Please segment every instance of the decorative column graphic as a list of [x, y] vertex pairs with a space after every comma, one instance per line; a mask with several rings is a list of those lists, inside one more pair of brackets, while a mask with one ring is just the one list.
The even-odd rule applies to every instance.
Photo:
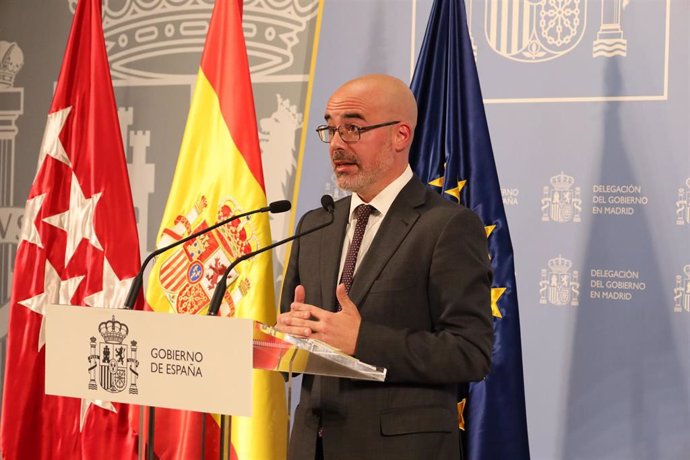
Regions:
[[[15, 141], [18, 131], [16, 124], [17, 118], [23, 114], [23, 88], [14, 88], [14, 82], [17, 74], [24, 64], [23, 52], [15, 42], [0, 41], [0, 308], [0, 336], [4, 341], [7, 331], [7, 312], [5, 306], [10, 296], [12, 270], [21, 228], [21, 218], [24, 209], [14, 207], [14, 187]], [[4, 370], [4, 352], [2, 358], [2, 367]]]
[[623, 31], [621, 25], [622, 10], [629, 2], [629, 0], [602, 0], [601, 26], [597, 34], [597, 38], [594, 42], [593, 49], [593, 57], [606, 57], [621, 56], [625, 57], [627, 54], [627, 41], [623, 36]]
[[96, 345], [97, 345], [95, 337], [91, 337], [90, 340], [89, 368], [88, 367], [90, 377], [88, 387], [91, 390], [97, 390], [96, 373], [98, 365], [99, 356], [96, 351]]
[[137, 382], [138, 374], [137, 370], [139, 363], [137, 356], [137, 341], [133, 339], [130, 343], [131, 347], [131, 356], [127, 360], [130, 372], [132, 374], [131, 379], [129, 390], [129, 394], [138, 394]]

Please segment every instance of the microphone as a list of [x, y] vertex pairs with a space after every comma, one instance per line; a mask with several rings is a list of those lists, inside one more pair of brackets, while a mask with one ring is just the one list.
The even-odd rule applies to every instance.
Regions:
[[140, 270], [134, 279], [128, 293], [125, 305], [125, 309], [132, 309], [136, 301], [140, 289], [143, 283], [143, 275], [146, 267], [154, 257], [199, 236], [211, 231], [232, 221], [244, 217], [257, 213], [269, 212], [273, 214], [282, 213], [291, 209], [291, 203], [287, 200], [281, 200], [270, 203], [268, 206], [232, 216], [200, 231], [191, 234], [171, 244], [155, 250], [148, 255], [141, 266]]
[[331, 195], [323, 195], [321, 198], [321, 204], [324, 209], [332, 215], [333, 215], [335, 209], [335, 205], [334, 200]]
[[334, 218], [335, 204], [333, 198], [329, 195], [324, 195], [321, 199], [321, 204], [324, 210], [328, 212], [330, 216], [329, 221], [305, 231], [266, 246], [255, 251], [250, 252], [241, 256], [233, 261], [223, 274], [216, 286], [209, 306], [208, 315], [213, 316], [217, 315], [227, 288], [226, 284], [228, 276], [232, 269], [241, 262], [254, 256], [271, 249], [307, 235], [330, 225], [334, 222]]

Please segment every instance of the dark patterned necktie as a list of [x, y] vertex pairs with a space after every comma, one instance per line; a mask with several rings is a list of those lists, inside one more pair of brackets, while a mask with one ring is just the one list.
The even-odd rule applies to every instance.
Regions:
[[[344, 284], [348, 293], [352, 285], [357, 258], [364, 234], [370, 215], [376, 209], [370, 205], [360, 204], [355, 210], [357, 220], [353, 237], [348, 249], [346, 256], [340, 283]], [[337, 310], [341, 310], [339, 303]]]

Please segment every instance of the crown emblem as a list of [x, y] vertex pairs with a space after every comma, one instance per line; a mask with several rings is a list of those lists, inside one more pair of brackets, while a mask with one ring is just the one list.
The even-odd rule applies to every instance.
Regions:
[[17, 44], [12, 42], [0, 41], [0, 88], [9, 88], [13, 86], [15, 78], [24, 63], [23, 53]]
[[571, 176], [566, 175], [562, 170], [561, 173], [555, 176], [551, 177], [550, 182], [553, 188], [558, 191], [564, 191], [568, 190], [574, 185], [575, 179]]
[[293, 48], [299, 41], [298, 34], [304, 30], [308, 22], [317, 15], [319, 0], [251, 0], [244, 3], [243, 26], [250, 64], [251, 74], [268, 75], [277, 73], [292, 66], [294, 59]]
[[[103, 26], [113, 79], [139, 78], [148, 79], [166, 78], [172, 75], [193, 75], [197, 73], [198, 55], [202, 52], [214, 4], [212, 0], [105, 0], [103, 10]], [[243, 11], [243, 27], [252, 75], [268, 75], [276, 73], [291, 66], [293, 62], [293, 47], [299, 42], [298, 35], [318, 12], [318, 0], [245, 0]], [[177, 57], [183, 59], [169, 59], [177, 67], [161, 70], [160, 57]], [[74, 12], [77, 0], [68, 0], [70, 10]], [[183, 55], [194, 55], [195, 59], [184, 59]], [[183, 66], [186, 62], [193, 63], [193, 68]]]
[[99, 332], [105, 341], [106, 343], [117, 344], [121, 344], [128, 334], [128, 328], [125, 324], [115, 320], [114, 314], [112, 320], [106, 321], [99, 324]]
[[568, 272], [572, 267], [572, 263], [570, 260], [566, 259], [559, 255], [559, 256], [555, 258], [548, 261], [548, 266], [551, 272], [559, 274], [563, 274]]

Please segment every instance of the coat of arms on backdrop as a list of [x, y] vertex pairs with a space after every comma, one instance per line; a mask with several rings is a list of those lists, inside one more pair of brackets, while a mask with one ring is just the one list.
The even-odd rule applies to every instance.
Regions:
[[549, 304], [557, 306], [579, 306], [579, 291], [580, 287], [579, 278], [579, 274], [577, 270], [570, 271], [573, 266], [572, 261], [559, 255], [559, 256], [548, 261], [548, 272], [545, 268], [541, 270], [540, 293], [540, 304]]
[[[563, 56], [578, 46], [586, 29], [588, 0], [500, 0], [486, 3], [485, 16], [485, 31], [487, 40], [493, 50], [504, 57], [523, 62], [542, 62]], [[600, 27], [593, 43], [592, 57], [627, 56], [627, 40], [624, 36], [621, 24], [622, 11], [628, 4], [630, 0], [602, 0]]]

